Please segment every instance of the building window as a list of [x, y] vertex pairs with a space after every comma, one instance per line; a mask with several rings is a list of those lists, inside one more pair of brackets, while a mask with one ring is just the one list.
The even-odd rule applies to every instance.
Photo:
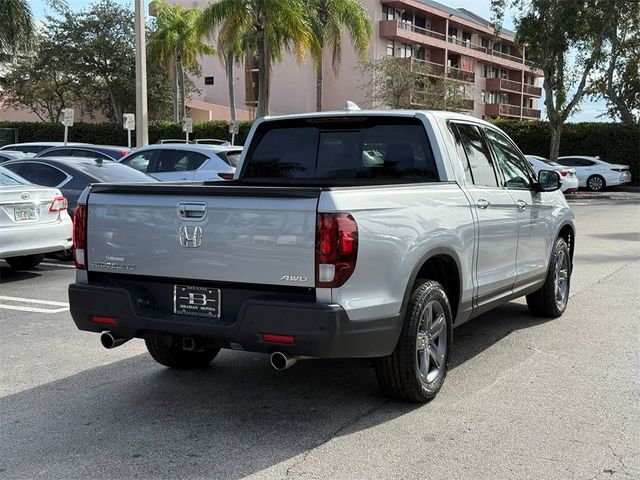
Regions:
[[508, 71], [505, 69], [501, 69], [503, 68], [499, 69], [499, 78], [504, 79], [508, 79]]
[[490, 47], [490, 43], [489, 39], [485, 38], [482, 38], [481, 40], [481, 44], [483, 48], [489, 49]]
[[394, 46], [394, 42], [392, 41], [388, 41], [386, 47], [386, 52], [387, 56], [393, 56], [395, 55]]
[[212, 76], [206, 76], [208, 77], [204, 77], [204, 81], [205, 85], [214, 85], [214, 77]]
[[395, 18], [395, 8], [385, 5], [383, 7], [383, 19], [390, 20], [396, 19]]
[[482, 103], [486, 103], [487, 92], [484, 90], [482, 90], [480, 95], [481, 101]]
[[449, 36], [455, 39], [457, 36], [457, 28], [453, 27], [449, 27]]
[[402, 43], [400, 47], [400, 52], [399, 56], [402, 58], [409, 58], [412, 56], [413, 52], [413, 48], [411, 45]]
[[471, 32], [463, 31], [462, 38], [463, 42], [467, 43], [471, 43], [472, 37], [472, 36]]

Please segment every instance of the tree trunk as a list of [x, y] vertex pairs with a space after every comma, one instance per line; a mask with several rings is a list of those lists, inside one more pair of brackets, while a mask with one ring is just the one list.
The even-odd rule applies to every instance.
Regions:
[[172, 105], [173, 111], [173, 121], [177, 123], [179, 120], [179, 115], [178, 111], [179, 99], [178, 78], [177, 71], [177, 63], [174, 59], [173, 66], [173, 83], [172, 81], [173, 99]]
[[559, 156], [559, 150], [562, 130], [563, 126], [563, 122], [555, 121], [550, 121], [551, 131], [551, 142], [550, 147], [549, 160], [556, 163]]
[[234, 55], [232, 51], [228, 51], [227, 54], [227, 75], [228, 83], [229, 97], [230, 119], [233, 124], [236, 120], [235, 89], [234, 86]]
[[112, 107], [115, 122], [118, 122], [122, 120], [122, 113], [120, 108], [116, 101], [116, 100], [112, 91], [109, 87], [108, 91]]
[[269, 78], [268, 65], [269, 61], [267, 47], [265, 39], [265, 34], [264, 30], [257, 30], [257, 48], [258, 70], [258, 102], [256, 112], [256, 118], [263, 117], [269, 114]]
[[317, 60], [316, 69], [316, 111], [321, 112], [323, 109], [323, 59], [321, 54], [321, 58]]
[[179, 88], [180, 94], [179, 113], [179, 117], [178, 121], [181, 122], [183, 117], [185, 117], [186, 108], [186, 104], [185, 83], [184, 70], [181, 55], [178, 58], [178, 70]]

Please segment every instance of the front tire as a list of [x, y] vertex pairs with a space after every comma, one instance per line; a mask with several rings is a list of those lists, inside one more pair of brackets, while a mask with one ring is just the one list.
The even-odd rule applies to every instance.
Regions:
[[421, 281], [416, 284], [410, 298], [398, 344], [392, 354], [375, 360], [375, 370], [379, 386], [384, 395], [400, 400], [423, 403], [435, 397], [442, 386], [446, 376], [452, 337], [453, 324], [451, 311], [446, 293], [440, 284], [434, 281]]
[[209, 348], [202, 350], [195, 351], [184, 350], [172, 336], [168, 335], [153, 335], [145, 338], [146, 346], [151, 356], [159, 363], [170, 368], [185, 370], [194, 369], [202, 369], [208, 367], [211, 362], [219, 352], [220, 348]]
[[599, 192], [604, 191], [606, 187], [606, 181], [602, 176], [598, 175], [593, 175], [588, 178], [586, 183], [587, 187], [590, 191]]
[[560, 237], [555, 242], [551, 257], [547, 276], [545, 282], [541, 288], [535, 292], [526, 296], [527, 304], [531, 313], [538, 316], [556, 318], [562, 315], [566, 309], [569, 297], [570, 289], [570, 280], [572, 267], [569, 248], [565, 240]]
[[28, 270], [36, 266], [41, 263], [44, 258], [44, 254], [36, 254], [34, 255], [30, 255], [14, 257], [6, 258], [5, 261], [15, 270]]

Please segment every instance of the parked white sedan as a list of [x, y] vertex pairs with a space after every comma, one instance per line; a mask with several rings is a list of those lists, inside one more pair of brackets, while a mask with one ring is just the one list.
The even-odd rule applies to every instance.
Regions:
[[626, 184], [631, 182], [631, 178], [630, 167], [626, 165], [608, 163], [599, 157], [583, 156], [564, 156], [558, 158], [558, 163], [567, 167], [572, 167], [576, 169], [580, 187], [585, 187], [592, 191], [601, 191], [608, 187]]
[[579, 186], [579, 181], [574, 168], [568, 168], [555, 162], [553, 162], [543, 157], [534, 155], [525, 155], [525, 157], [538, 175], [541, 170], [548, 170], [557, 171], [561, 176], [562, 183], [561, 192], [566, 193], [577, 190]]
[[67, 201], [58, 189], [38, 186], [31, 183], [4, 167], [0, 167], [0, 257], [15, 269], [29, 269], [40, 263], [46, 253], [70, 249], [72, 245], [72, 221], [67, 212]]

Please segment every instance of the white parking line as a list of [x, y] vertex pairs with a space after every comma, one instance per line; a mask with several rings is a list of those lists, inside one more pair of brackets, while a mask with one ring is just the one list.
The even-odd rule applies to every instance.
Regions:
[[[19, 297], [0, 296], [0, 309], [4, 309], [22, 311], [36, 313], [60, 313], [69, 309], [69, 304], [65, 302], [61, 302], [45, 300], [38, 300]], [[6, 304], [7, 301], [13, 303], [20, 303], [55, 306], [59, 308], [43, 308], [28, 306]]]

